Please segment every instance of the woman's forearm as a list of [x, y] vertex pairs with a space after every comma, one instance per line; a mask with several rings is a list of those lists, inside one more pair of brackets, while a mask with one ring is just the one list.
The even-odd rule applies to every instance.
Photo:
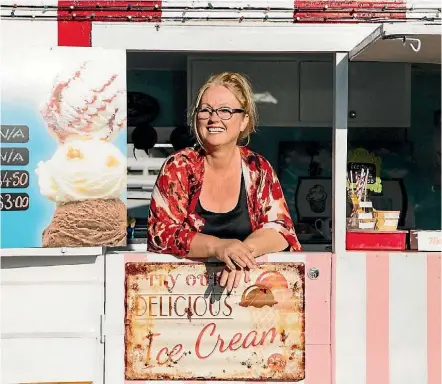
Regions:
[[265, 228], [261, 228], [251, 234], [247, 238], [244, 243], [252, 247], [253, 251], [252, 253], [255, 258], [263, 255], [268, 253], [272, 253], [281, 251], [287, 248], [288, 243], [285, 239], [280, 233], [273, 229]]
[[199, 233], [197, 233], [192, 240], [190, 247], [190, 251], [186, 257], [193, 258], [204, 259], [214, 257], [215, 249], [220, 239], [214, 236], [207, 235]]

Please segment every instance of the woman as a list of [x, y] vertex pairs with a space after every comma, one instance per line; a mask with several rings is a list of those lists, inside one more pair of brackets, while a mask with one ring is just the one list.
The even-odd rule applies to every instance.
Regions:
[[249, 141], [250, 135], [256, 130], [257, 112], [250, 84], [241, 74], [225, 72], [211, 77], [200, 89], [190, 116], [191, 124], [199, 146], [182, 150], [171, 155], [165, 162], [156, 183], [152, 196], [148, 226], [148, 251], [172, 254], [178, 256], [199, 259], [214, 257], [225, 263], [225, 268], [221, 274], [220, 285], [225, 286], [229, 292], [238, 285], [245, 270], [245, 282], [249, 281], [249, 270], [256, 266], [255, 258], [264, 254], [286, 250], [301, 250], [279, 181], [269, 162], [261, 156], [238, 144], [245, 139]]

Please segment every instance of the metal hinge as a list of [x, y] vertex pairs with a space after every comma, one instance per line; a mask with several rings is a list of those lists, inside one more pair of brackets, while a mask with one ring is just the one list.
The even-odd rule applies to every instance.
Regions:
[[101, 315], [100, 316], [100, 343], [105, 343], [105, 326], [106, 316], [107, 315], [103, 314]]

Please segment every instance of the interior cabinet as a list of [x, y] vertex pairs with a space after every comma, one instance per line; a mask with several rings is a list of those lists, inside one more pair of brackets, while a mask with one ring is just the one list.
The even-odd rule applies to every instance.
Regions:
[[333, 67], [331, 62], [300, 62], [300, 122], [312, 124], [331, 124], [333, 117]]
[[249, 60], [245, 59], [237, 60], [216, 60], [192, 59], [189, 63], [189, 81], [190, 89], [189, 100], [193, 101], [199, 89], [210, 75], [225, 71], [233, 71], [243, 73], [247, 75], [251, 81], [257, 102], [260, 126], [272, 126], [276, 127], [293, 126], [297, 124], [299, 120], [299, 83], [298, 62], [294, 61], [259, 60]]
[[[310, 126], [331, 126], [333, 115], [333, 65], [331, 61], [304, 61], [299, 58], [288, 60], [235, 58], [223, 59], [189, 58], [188, 77], [189, 104], [194, 99], [199, 88], [211, 74], [227, 71], [234, 71], [246, 74], [251, 80], [257, 100], [260, 126], [279, 127]], [[349, 67], [349, 99], [348, 108], [349, 112], [348, 123], [350, 127], [410, 127], [411, 75], [410, 63], [350, 62]]]
[[[408, 127], [410, 123], [410, 101], [411, 91], [410, 64], [399, 63], [350, 62], [349, 67], [349, 101], [348, 105], [349, 115], [348, 122], [349, 126], [378, 127]], [[300, 62], [300, 122], [311, 124], [317, 123], [331, 125], [333, 114], [333, 64], [329, 62], [306, 62]]]

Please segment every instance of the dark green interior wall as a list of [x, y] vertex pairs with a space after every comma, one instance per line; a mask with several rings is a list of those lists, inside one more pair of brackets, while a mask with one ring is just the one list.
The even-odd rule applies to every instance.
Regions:
[[157, 99], [160, 106], [160, 112], [158, 116], [151, 124], [155, 127], [171, 127], [184, 123], [186, 116], [187, 84], [186, 71], [180, 71], [146, 70], [129, 70], [127, 74], [127, 88], [128, 92], [143, 92]]
[[441, 75], [440, 68], [431, 67], [429, 70], [421, 69], [417, 69], [412, 72], [411, 89], [412, 89], [411, 102], [411, 120], [410, 139], [414, 145], [415, 170], [413, 171], [414, 181], [409, 192], [413, 197], [415, 201], [415, 211], [416, 227], [424, 229], [432, 229], [441, 228], [441, 189], [433, 187], [434, 181], [434, 173], [431, 167], [433, 163], [434, 152], [433, 148], [435, 137], [434, 112], [441, 108]]
[[[412, 160], [408, 161], [404, 158], [391, 156], [384, 158], [383, 167], [384, 176], [390, 173], [400, 173], [395, 171], [406, 168], [407, 172], [404, 178], [404, 182], [407, 194], [409, 212], [413, 217], [414, 227], [421, 229], [441, 229], [441, 187], [435, 187], [433, 166], [435, 153], [433, 147], [435, 136], [434, 114], [441, 106], [441, 72], [433, 67], [426, 67], [412, 70], [411, 87], [411, 125], [407, 133], [407, 140], [412, 144]], [[261, 129], [252, 137], [251, 144], [252, 148], [266, 157], [277, 170], [279, 143], [285, 141], [316, 141], [323, 142], [332, 140], [332, 131], [328, 128], [288, 128], [266, 127]]]
[[332, 141], [332, 130], [329, 128], [312, 128], [298, 127], [294, 128], [286, 127], [263, 127], [258, 129], [251, 139], [250, 148], [264, 156], [272, 165], [276, 170], [278, 166], [278, 159], [279, 143], [285, 141]]
[[[441, 76], [440, 71], [435, 71], [432, 66], [429, 70], [413, 69], [411, 83], [412, 94], [411, 103], [411, 127], [408, 133], [408, 140], [413, 143], [414, 162], [407, 177], [406, 184], [408, 197], [414, 208], [415, 226], [422, 229], [430, 229], [441, 228], [441, 190], [433, 188], [433, 175], [430, 169], [434, 135], [433, 113], [441, 106]], [[144, 92], [154, 97], [159, 101], [161, 109], [160, 114], [152, 124], [156, 127], [168, 127], [183, 124], [185, 120], [187, 101], [186, 73], [182, 71], [159, 71], [136, 70], [128, 72], [127, 79], [128, 91], [137, 91]], [[301, 128], [261, 127], [252, 137], [250, 146], [269, 160], [276, 169], [278, 165], [278, 151], [279, 143], [283, 141], [331, 141], [333, 132], [328, 128]], [[393, 163], [388, 167], [394, 167]]]

